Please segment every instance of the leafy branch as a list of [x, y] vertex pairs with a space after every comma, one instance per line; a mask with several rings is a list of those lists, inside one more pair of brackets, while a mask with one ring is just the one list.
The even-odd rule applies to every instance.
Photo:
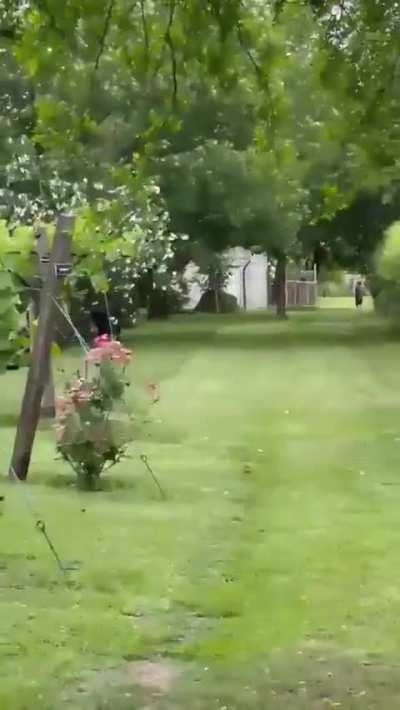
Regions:
[[177, 107], [178, 87], [177, 70], [177, 62], [175, 46], [171, 33], [175, 16], [176, 4], [176, 0], [170, 0], [169, 7], [169, 17], [167, 27], [165, 34], [165, 41], [169, 49], [170, 55], [172, 79], [172, 105], [175, 110]]
[[147, 63], [149, 60], [150, 46], [150, 42], [149, 33], [145, 9], [145, 0], [140, 0], [140, 5], [141, 17], [143, 33], [144, 43], [145, 44]]
[[107, 38], [111, 26], [112, 16], [115, 4], [115, 0], [110, 0], [108, 6], [106, 15], [102, 34], [100, 40], [98, 50], [95, 61], [94, 66], [94, 73], [98, 70], [102, 56], [105, 50]]
[[242, 51], [247, 58], [254, 70], [258, 82], [267, 95], [270, 106], [270, 126], [273, 130], [275, 115], [273, 105], [273, 99], [271, 93], [269, 84], [264, 75], [262, 68], [256, 59], [253, 53], [246, 42], [240, 21], [236, 23], [237, 36], [239, 44]]
[[243, 32], [240, 22], [237, 25], [237, 35], [240, 47], [243, 52], [247, 57], [253, 67], [259, 81], [261, 81], [263, 77], [263, 74], [260, 66], [254, 56], [252, 52], [247, 45], [244, 39]]
[[48, 4], [47, 0], [36, 0], [36, 5], [37, 3], [39, 9], [47, 18], [48, 24], [50, 28], [64, 40], [66, 40], [67, 36], [66, 32], [61, 28], [57, 22], [56, 18], [50, 8]]
[[278, 20], [281, 13], [286, 3], [286, 0], [276, 0], [275, 4], [274, 2], [273, 15], [274, 21]]

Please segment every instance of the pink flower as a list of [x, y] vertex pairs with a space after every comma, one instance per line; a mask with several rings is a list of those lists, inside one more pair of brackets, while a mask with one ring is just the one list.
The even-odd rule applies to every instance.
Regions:
[[108, 349], [110, 353], [110, 359], [114, 362], [121, 364], [128, 364], [131, 358], [132, 354], [130, 350], [123, 347], [119, 341], [114, 340], [109, 343]]
[[86, 362], [91, 363], [98, 364], [104, 361], [109, 359], [109, 354], [106, 348], [103, 346], [101, 347], [92, 348], [87, 354], [86, 357]]
[[94, 343], [96, 347], [103, 347], [109, 343], [110, 341], [110, 336], [107, 334], [103, 334], [99, 336], [98, 336], [94, 339]]
[[88, 389], [82, 389], [71, 393], [71, 398], [73, 402], [75, 405], [82, 404], [89, 402], [91, 398], [91, 391]]
[[54, 426], [56, 434], [56, 438], [59, 443], [62, 440], [66, 431], [66, 426], [69, 415], [74, 411], [74, 405], [70, 399], [66, 397], [56, 399], [56, 421]]
[[111, 361], [117, 364], [124, 365], [129, 364], [131, 357], [131, 351], [123, 347], [119, 341], [114, 340], [110, 340], [108, 336], [100, 336], [95, 340], [97, 347], [91, 349], [86, 357], [86, 361], [90, 363], [99, 364], [105, 361]]
[[56, 423], [54, 429], [55, 429], [56, 437], [56, 442], [61, 443], [63, 439], [66, 432], [66, 427], [67, 426]]
[[66, 397], [58, 398], [57, 399], [55, 404], [56, 408], [56, 417], [60, 420], [64, 420], [73, 410], [73, 404], [70, 399]]

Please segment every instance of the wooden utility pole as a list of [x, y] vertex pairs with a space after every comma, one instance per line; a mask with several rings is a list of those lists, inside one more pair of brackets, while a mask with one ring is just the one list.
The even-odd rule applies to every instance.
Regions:
[[71, 235], [75, 218], [68, 215], [60, 215], [57, 221], [56, 230], [47, 277], [43, 285], [40, 299], [39, 318], [38, 326], [32, 352], [31, 360], [15, 440], [10, 470], [10, 475], [24, 481], [27, 477], [34, 440], [40, 415], [41, 404], [49, 374], [51, 345], [54, 333], [57, 307], [55, 302], [59, 289], [59, 285], [71, 264]]
[[[42, 286], [46, 281], [49, 275], [50, 261], [50, 249], [46, 227], [41, 227], [35, 235], [37, 247], [38, 263], [38, 270], [41, 280]], [[49, 418], [51, 419], [55, 417], [55, 389], [51, 357], [49, 357], [49, 368], [41, 405], [40, 417], [44, 418]], [[39, 316], [40, 300], [40, 295], [33, 299], [34, 310], [34, 320], [37, 320]], [[32, 337], [32, 351], [34, 340]], [[56, 320], [58, 315], [56, 313]]]

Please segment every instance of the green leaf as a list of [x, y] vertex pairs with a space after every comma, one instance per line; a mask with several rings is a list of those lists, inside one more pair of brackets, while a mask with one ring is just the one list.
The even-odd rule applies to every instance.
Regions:
[[51, 345], [51, 355], [53, 358], [57, 358], [61, 356], [62, 352], [60, 347], [59, 346], [56, 342], [53, 342]]
[[98, 273], [91, 276], [91, 281], [92, 285], [96, 292], [101, 293], [107, 293], [109, 289], [109, 283], [107, 278], [104, 272]]

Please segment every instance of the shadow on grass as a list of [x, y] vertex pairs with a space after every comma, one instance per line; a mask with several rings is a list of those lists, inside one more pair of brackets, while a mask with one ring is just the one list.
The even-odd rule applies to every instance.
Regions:
[[0, 428], [14, 428], [16, 427], [18, 422], [19, 415], [17, 412], [9, 413], [11, 412], [8, 413], [0, 414]]
[[43, 485], [56, 489], [74, 489], [82, 493], [96, 493], [117, 491], [122, 490], [133, 489], [137, 486], [137, 481], [124, 477], [115, 475], [110, 471], [105, 473], [103, 477], [101, 477], [97, 488], [92, 491], [78, 484], [77, 476], [72, 473], [68, 473], [43, 475], [32, 480], [32, 483]]

